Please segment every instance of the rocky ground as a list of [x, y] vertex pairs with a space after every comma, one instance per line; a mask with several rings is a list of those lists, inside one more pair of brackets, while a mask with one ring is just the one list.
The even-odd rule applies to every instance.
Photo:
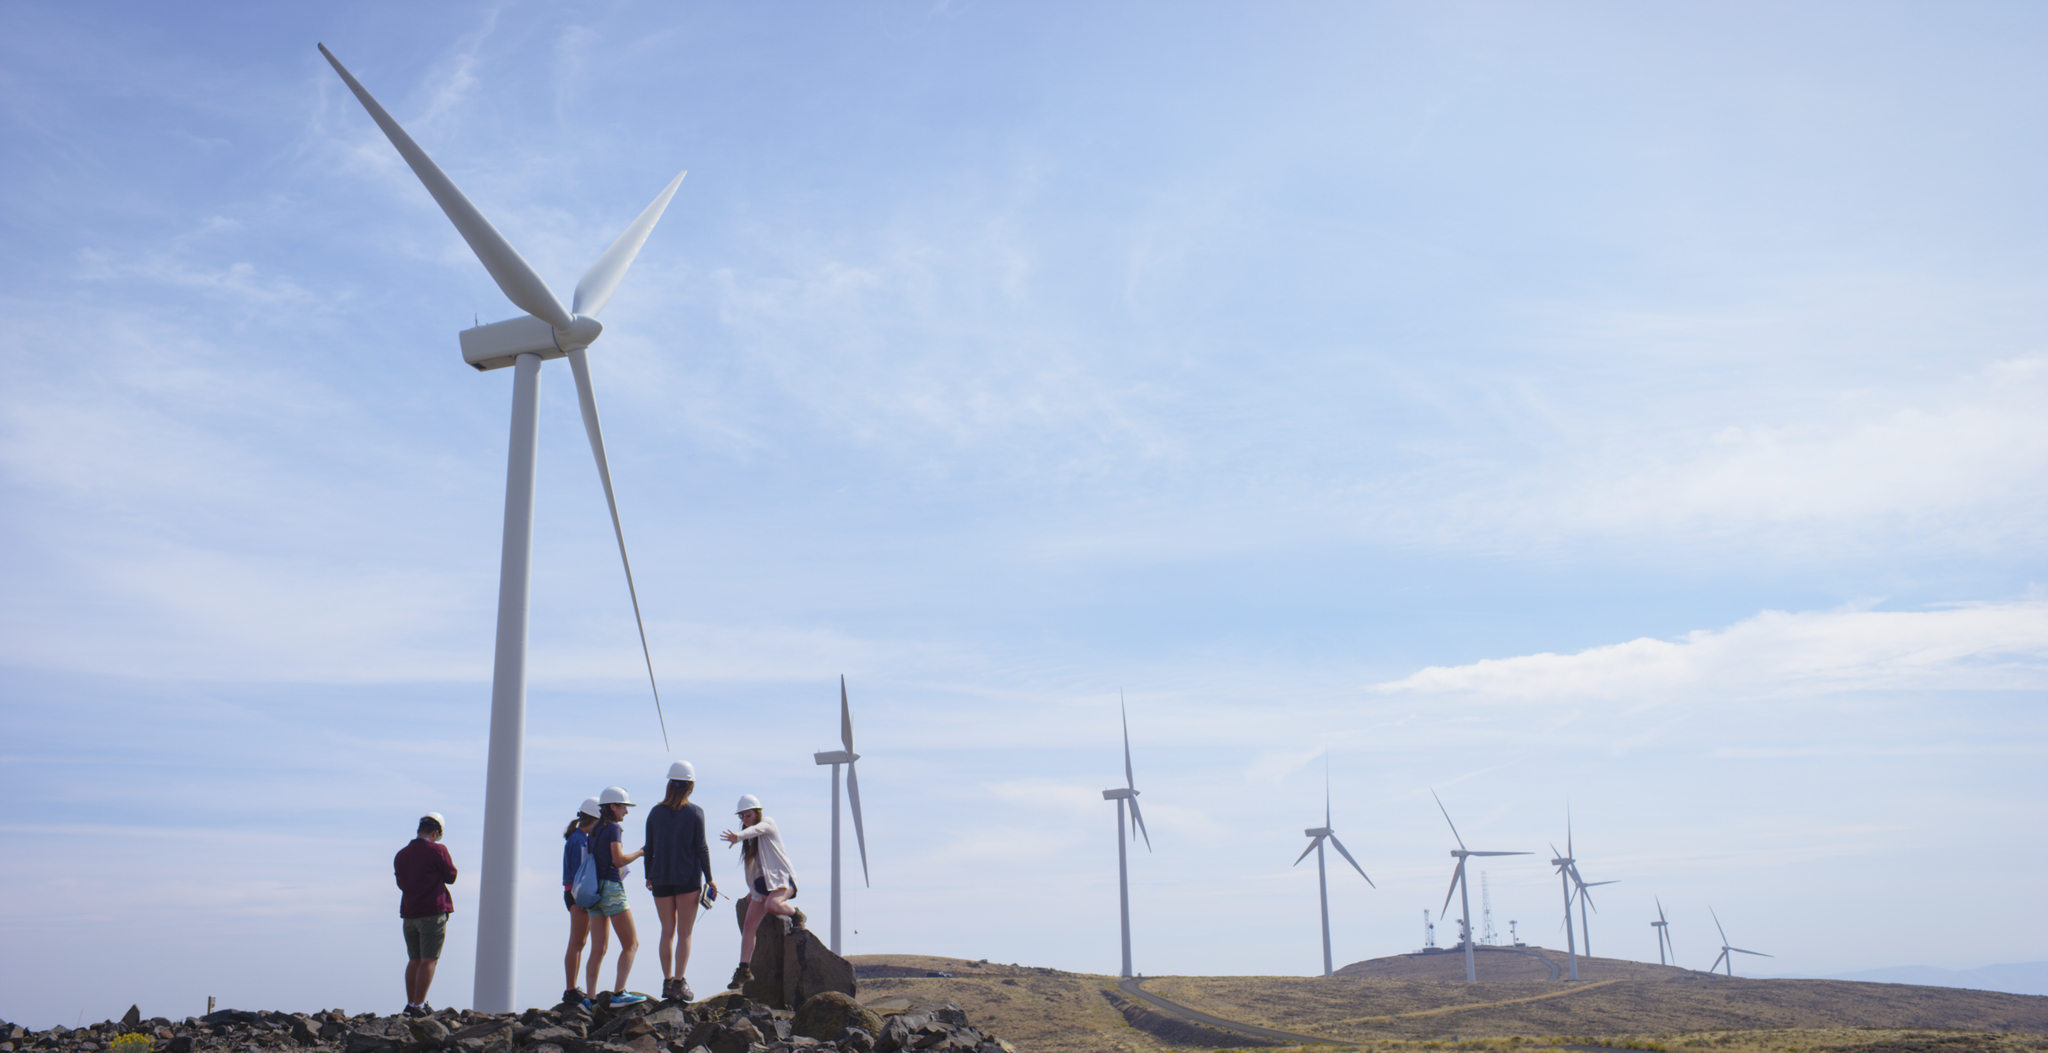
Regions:
[[735, 992], [694, 1003], [652, 1000], [614, 1010], [564, 1006], [498, 1015], [445, 1009], [421, 1019], [365, 1014], [350, 1016], [340, 1010], [306, 1013], [225, 1010], [176, 1022], [163, 1018], [143, 1019], [135, 1008], [122, 1020], [72, 1030], [59, 1026], [39, 1032], [0, 1022], [0, 1053], [390, 1053], [792, 1053], [799, 1050], [820, 1053], [1017, 1053], [1011, 1045], [972, 1026], [958, 1006], [949, 1004], [921, 1011], [879, 1015], [838, 992], [816, 995], [793, 1013], [752, 1002]]

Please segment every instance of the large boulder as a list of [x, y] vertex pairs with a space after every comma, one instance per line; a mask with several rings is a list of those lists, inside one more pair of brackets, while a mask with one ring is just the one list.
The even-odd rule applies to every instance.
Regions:
[[802, 1003], [795, 1013], [792, 1029], [795, 1034], [822, 1041], [831, 1041], [842, 1028], [858, 1028], [871, 1037], [881, 1029], [881, 1017], [846, 994], [838, 991], [826, 991], [811, 996]]
[[753, 977], [741, 990], [748, 999], [779, 1009], [795, 1009], [816, 995], [833, 990], [851, 997], [857, 992], [852, 963], [830, 952], [820, 940], [807, 929], [796, 928], [789, 917], [772, 914], [761, 922], [750, 967]]

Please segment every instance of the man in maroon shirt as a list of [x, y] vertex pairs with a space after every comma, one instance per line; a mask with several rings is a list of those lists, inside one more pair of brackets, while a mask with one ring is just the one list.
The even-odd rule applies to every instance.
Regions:
[[398, 852], [394, 860], [396, 882], [402, 893], [400, 910], [409, 959], [405, 974], [407, 998], [406, 1016], [424, 1016], [433, 1011], [425, 1002], [445, 939], [448, 914], [452, 911], [452, 900], [445, 886], [457, 880], [457, 871], [446, 848], [440, 844], [443, 834], [443, 816], [430, 812], [419, 821], [416, 838]]

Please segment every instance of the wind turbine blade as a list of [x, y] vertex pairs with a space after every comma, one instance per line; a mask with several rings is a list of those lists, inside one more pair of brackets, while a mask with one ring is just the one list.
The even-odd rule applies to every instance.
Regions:
[[574, 290], [572, 313], [595, 317], [603, 308], [619, 284], [686, 174], [686, 170], [680, 172], [586, 272]]
[[1297, 865], [1304, 860], [1309, 853], [1315, 850], [1317, 846], [1324, 839], [1320, 836], [1313, 839], [1301, 855], [1290, 865]]
[[1440, 799], [1431, 787], [1432, 798], [1435, 799], [1448, 824], [1453, 831], [1455, 840], [1456, 838], [1462, 850], [1465, 847], [1461, 836], [1456, 829], [1454, 822], [1451, 821], [1447, 811], [1442, 804]]
[[[1127, 709], [1124, 704], [1120, 690], [1120, 712], [1122, 720], [1124, 753], [1127, 781], [1127, 789], [1135, 790], [1134, 777], [1129, 742]], [[1132, 805], [1134, 815], [1137, 807], [1133, 796]]]
[[1730, 947], [1725, 950], [1758, 956], [1773, 957], [1774, 955], [1767, 954], [1763, 952], [1757, 952], [1746, 950], [1739, 948]]
[[842, 742], [845, 750], [850, 754], [854, 752], [853, 733], [845, 678], [842, 673]]
[[1326, 807], [1325, 828], [1329, 828], [1333, 825], [1331, 819], [1331, 804], [1330, 781], [1328, 758], [1328, 754], [1326, 750]]
[[1146, 829], [1138, 804], [1136, 796], [1134, 795], [1128, 799], [1136, 830], [1143, 835], [1148, 851], [1152, 851], [1149, 841], [1149, 833]]
[[1356, 861], [1336, 837], [1332, 834], [1329, 839], [1331, 843], [1346, 860], [1360, 873], [1362, 878], [1368, 881], [1369, 886], [1376, 888], [1376, 884], [1365, 873]]
[[570, 313], [527, 262], [323, 44], [318, 47], [418, 177], [512, 304], [562, 330], [570, 328]]
[[1467, 854], [1474, 856], [1504, 856], [1534, 854], [1529, 852], [1478, 851], [1472, 851]]
[[1710, 914], [1715, 922], [1718, 931], [1722, 939], [1724, 947], [1729, 943], [1726, 939], [1725, 930], [1718, 921], [1717, 912], [1716, 914], [1710, 906]]
[[1668, 922], [1665, 917], [1665, 913], [1662, 908], [1660, 898], [1655, 898], [1660, 922], [1665, 922], [1668, 927]]
[[587, 364], [587, 348], [575, 348], [568, 353], [577, 389], [581, 412], [612, 520], [642, 645], [666, 749], [668, 743], [658, 690], [640, 608], [610, 474], [591, 380]]
[[1712, 972], [1721, 965], [1724, 960], [1728, 958], [1728, 948], [1724, 947], [1719, 955], [1710, 966], [1708, 972]]
[[871, 887], [864, 843], [864, 832], [857, 778], [857, 762], [849, 762], [846, 782], [857, 843], [863, 868], [864, 883]]
[[1454, 870], [1454, 874], [1447, 892], [1443, 907], [1439, 912], [1440, 917], [1446, 911], [1453, 895], [1456, 893], [1459, 882], [1462, 878], [1465, 860], [1461, 858]]

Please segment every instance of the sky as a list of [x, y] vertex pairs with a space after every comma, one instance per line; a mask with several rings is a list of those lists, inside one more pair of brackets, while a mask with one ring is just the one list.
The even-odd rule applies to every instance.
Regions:
[[[1150, 842], [1130, 846], [1134, 968], [1146, 974], [1315, 974], [1321, 966], [1313, 861], [1290, 866], [1325, 813], [1374, 883], [1329, 873], [1337, 962], [1413, 951], [1444, 906], [1454, 841], [1433, 792], [1470, 848], [1532, 852], [1479, 867], [1498, 938], [1564, 945], [1551, 846], [1571, 842], [1595, 893], [1594, 954], [1653, 961], [1660, 903], [1681, 965], [1706, 967], [1727, 934], [1747, 975], [1819, 975], [1914, 965], [1959, 970], [2042, 959], [2048, 844], [2048, 146], [2048, 10], [2035, 3], [660, 4], [9, 4], [0, 9], [0, 296], [10, 321], [0, 402], [0, 823], [0, 1017], [32, 1026], [238, 1008], [397, 1010], [404, 962], [389, 860], [426, 810], [444, 812], [461, 877], [434, 1005], [469, 1005], [511, 373], [464, 366], [457, 332], [517, 314], [314, 46], [328, 45], [561, 295], [679, 169], [690, 173], [609, 306], [589, 357], [664, 709], [658, 718], [566, 363], [543, 369], [518, 929], [520, 1003], [554, 1001], [567, 925], [554, 891], [561, 830], [581, 800], [609, 784], [657, 800], [671, 759], [692, 760], [716, 830], [740, 793], [758, 794], [784, 831], [814, 926], [826, 925], [830, 779], [810, 754], [835, 748], [842, 674], [857, 728], [868, 872], [845, 844], [847, 952], [936, 954], [1113, 974], [1118, 966], [1115, 810], [1122, 698]], [[738, 957], [724, 913], [700, 922], [690, 981], [716, 990]], [[651, 945], [629, 986], [659, 990]]]

